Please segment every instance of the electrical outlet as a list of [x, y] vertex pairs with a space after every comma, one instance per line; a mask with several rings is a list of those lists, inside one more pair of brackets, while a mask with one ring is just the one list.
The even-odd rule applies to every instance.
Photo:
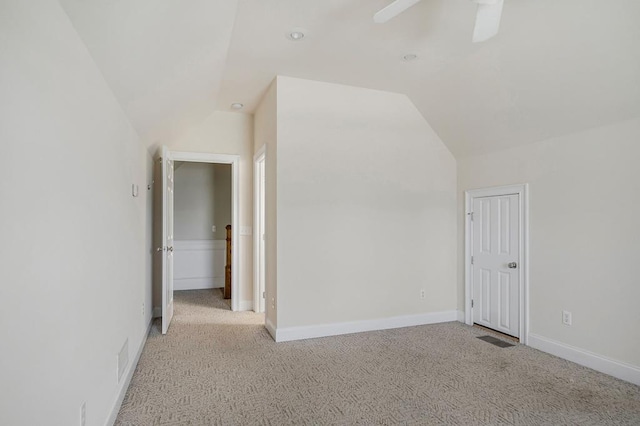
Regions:
[[80, 424], [81, 426], [85, 426], [86, 424], [86, 401], [84, 401], [81, 406], [80, 411]]
[[420, 297], [421, 299], [425, 299], [426, 295], [426, 291], [423, 289], [421, 289], [420, 292]]
[[216, 225], [213, 225], [212, 228], [212, 232], [216, 232]]
[[562, 320], [563, 324], [571, 326], [572, 324], [572, 313], [568, 311], [562, 311]]

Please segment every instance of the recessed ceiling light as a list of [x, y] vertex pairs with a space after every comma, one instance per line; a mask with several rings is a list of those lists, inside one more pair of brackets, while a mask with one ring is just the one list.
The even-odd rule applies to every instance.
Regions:
[[408, 61], [407, 62], [416, 60], [419, 57], [415, 54], [407, 54], [402, 57], [402, 58], [404, 61]]
[[241, 103], [232, 103], [231, 105], [231, 109], [238, 110], [242, 109], [244, 105]]
[[286, 36], [289, 40], [294, 41], [301, 41], [305, 36], [305, 30], [301, 28], [293, 28], [288, 33], [287, 31]]

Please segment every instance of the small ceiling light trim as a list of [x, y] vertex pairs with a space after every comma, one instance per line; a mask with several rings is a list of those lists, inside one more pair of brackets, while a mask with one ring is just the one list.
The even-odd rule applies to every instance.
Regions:
[[286, 36], [289, 40], [294, 41], [300, 41], [304, 39], [305, 37], [306, 30], [305, 30], [301, 28], [293, 28], [288, 32], [287, 31]]
[[419, 58], [418, 57], [416, 54], [406, 54], [401, 58], [405, 61], [408, 62], [413, 61]]
[[230, 109], [239, 110], [241, 109], [245, 106], [241, 103], [232, 103], [230, 107], [232, 108]]

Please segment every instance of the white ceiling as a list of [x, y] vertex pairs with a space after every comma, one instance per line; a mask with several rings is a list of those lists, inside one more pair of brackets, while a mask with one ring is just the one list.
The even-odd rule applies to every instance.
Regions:
[[60, 0], [61, 4], [139, 134], [150, 146], [164, 143], [179, 136], [192, 124], [200, 122], [215, 109], [236, 12], [237, 1], [230, 0]]
[[[244, 112], [252, 112], [272, 79], [277, 74], [406, 93], [457, 157], [494, 151], [640, 116], [640, 2], [636, 0], [506, 0], [499, 35], [483, 44], [471, 44], [476, 7], [470, 0], [424, 0], [387, 24], [373, 24], [372, 15], [392, 0], [238, 0], [222, 0], [128, 0], [60, 0], [141, 136], [151, 143], [172, 138], [215, 108], [228, 111], [232, 101], [245, 103]], [[307, 29], [306, 37], [301, 42], [291, 42], [284, 36], [293, 26]], [[420, 59], [407, 63], [400, 59], [406, 53], [417, 53]]]

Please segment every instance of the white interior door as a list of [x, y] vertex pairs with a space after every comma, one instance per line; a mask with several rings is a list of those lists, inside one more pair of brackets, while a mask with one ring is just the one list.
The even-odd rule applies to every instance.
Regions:
[[520, 281], [519, 266], [520, 252], [519, 195], [498, 196], [475, 198], [473, 204], [472, 234], [473, 238], [472, 253], [472, 302], [473, 322], [519, 338], [520, 320]]
[[168, 148], [163, 146], [162, 151], [162, 197], [162, 244], [162, 321], [162, 333], [166, 334], [173, 316], [173, 277], [174, 273], [173, 268], [174, 258], [173, 254], [174, 222], [174, 167]]

